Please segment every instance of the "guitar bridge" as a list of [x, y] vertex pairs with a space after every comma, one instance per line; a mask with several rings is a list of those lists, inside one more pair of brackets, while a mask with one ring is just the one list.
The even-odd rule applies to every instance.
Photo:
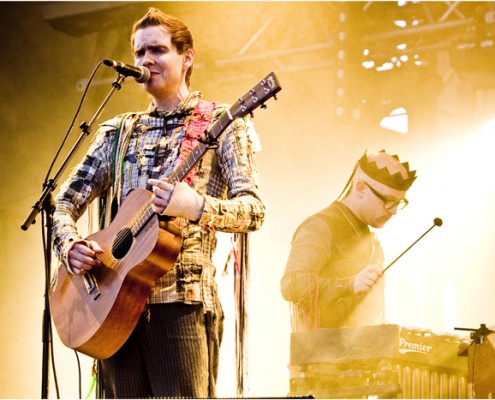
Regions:
[[89, 295], [93, 295], [94, 296], [93, 300], [96, 300], [101, 294], [101, 293], [98, 287], [97, 282], [92, 272], [87, 272], [87, 273], [83, 275], [83, 278], [86, 289]]

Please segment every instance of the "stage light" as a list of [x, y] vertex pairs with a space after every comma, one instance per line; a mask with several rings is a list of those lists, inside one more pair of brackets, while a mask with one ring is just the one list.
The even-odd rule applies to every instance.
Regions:
[[386, 129], [403, 134], [407, 134], [409, 129], [409, 119], [407, 110], [403, 107], [399, 107], [389, 112], [391, 113], [380, 121], [380, 126]]
[[390, 62], [386, 62], [381, 66], [376, 68], [376, 71], [380, 72], [389, 70], [393, 69], [393, 64]]
[[370, 60], [368, 61], [364, 61], [362, 64], [362, 66], [366, 69], [370, 69], [374, 67], [375, 65], [374, 61]]
[[491, 47], [495, 44], [494, 43], [493, 39], [489, 39], [485, 40], [480, 43], [480, 47]]

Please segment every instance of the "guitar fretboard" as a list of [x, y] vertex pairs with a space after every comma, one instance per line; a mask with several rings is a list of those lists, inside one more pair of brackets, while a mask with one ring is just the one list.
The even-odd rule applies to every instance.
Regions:
[[208, 132], [205, 132], [205, 137], [188, 155], [172, 174], [167, 179], [168, 182], [173, 184], [182, 181], [204, 155], [209, 148], [225, 129], [226, 129], [233, 119], [230, 110], [223, 113]]

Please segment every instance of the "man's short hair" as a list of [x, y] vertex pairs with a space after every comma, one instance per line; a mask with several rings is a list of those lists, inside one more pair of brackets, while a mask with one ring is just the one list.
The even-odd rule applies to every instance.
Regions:
[[[178, 54], [182, 54], [190, 49], [194, 51], [194, 43], [192, 35], [187, 26], [180, 20], [161, 11], [161, 10], [151, 7], [148, 11], [140, 20], [136, 21], [133, 26], [130, 39], [132, 48], [134, 45], [134, 41], [136, 32], [141, 29], [152, 26], [163, 26], [171, 35], [171, 41], [177, 50]], [[187, 86], [189, 86], [193, 68], [192, 64], [186, 73], [186, 77], [185, 78]]]

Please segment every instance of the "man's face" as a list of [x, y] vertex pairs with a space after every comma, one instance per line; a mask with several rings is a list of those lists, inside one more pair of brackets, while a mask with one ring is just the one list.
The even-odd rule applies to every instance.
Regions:
[[165, 96], [172, 96], [178, 93], [184, 82], [186, 72], [192, 63], [193, 57], [193, 52], [189, 50], [180, 55], [171, 41], [171, 35], [163, 26], [150, 26], [139, 30], [135, 33], [134, 44], [134, 58], [136, 66], [145, 66], [150, 70], [151, 76], [149, 81], [145, 84], [145, 90], [151, 94], [154, 98], [159, 99]]
[[363, 215], [367, 224], [376, 228], [381, 228], [396, 214], [402, 203], [406, 201], [405, 198], [406, 192], [391, 188], [372, 179], [362, 179], [358, 184], [362, 192], [364, 203], [364, 210]]

